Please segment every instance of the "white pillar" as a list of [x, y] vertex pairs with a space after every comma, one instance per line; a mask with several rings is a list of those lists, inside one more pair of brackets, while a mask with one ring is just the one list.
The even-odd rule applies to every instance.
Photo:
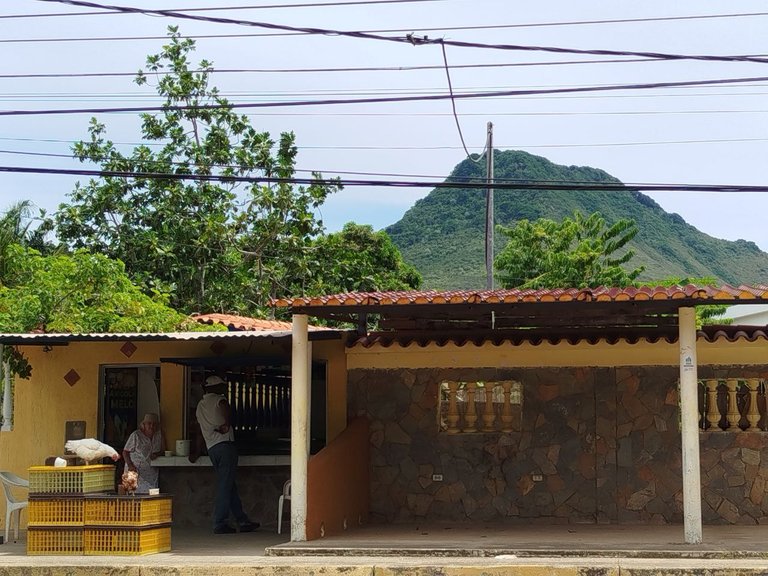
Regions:
[[685, 541], [688, 545], [702, 543], [701, 479], [700, 470], [700, 455], [699, 432], [697, 359], [696, 350], [696, 328], [695, 307], [679, 308], [680, 387], [680, 403], [681, 415], [683, 503]]
[[3, 389], [2, 412], [2, 418], [0, 430], [8, 431], [12, 429], [13, 399], [11, 387], [10, 368], [9, 363], [2, 361], [4, 353], [4, 345], [0, 343], [0, 366], [2, 367]]
[[309, 433], [310, 373], [308, 369], [310, 365], [308, 334], [308, 319], [306, 315], [294, 314], [292, 320], [292, 367], [291, 390], [291, 502], [291, 542], [306, 541], [307, 497], [307, 481]]

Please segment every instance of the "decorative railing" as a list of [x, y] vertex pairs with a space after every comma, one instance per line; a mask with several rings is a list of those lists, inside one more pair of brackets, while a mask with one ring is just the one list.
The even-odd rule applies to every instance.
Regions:
[[699, 384], [702, 390], [702, 398], [700, 402], [700, 425], [701, 429], [712, 432], [728, 431], [733, 432], [747, 431], [752, 432], [765, 431], [768, 420], [766, 416], [766, 388], [765, 381], [759, 378], [728, 378], [724, 379], [710, 379], [700, 380]]
[[506, 380], [493, 382], [473, 382], [445, 381], [440, 384], [440, 431], [450, 434], [467, 433], [512, 432], [521, 430], [522, 408], [522, 385], [519, 381]]

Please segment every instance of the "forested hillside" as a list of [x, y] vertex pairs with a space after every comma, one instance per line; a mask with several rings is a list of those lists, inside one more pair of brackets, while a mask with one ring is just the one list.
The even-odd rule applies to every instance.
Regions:
[[[762, 252], [753, 242], [720, 240], [703, 233], [685, 222], [679, 215], [667, 213], [650, 197], [631, 190], [614, 192], [498, 190], [494, 193], [496, 224], [509, 225], [520, 219], [532, 220], [543, 217], [557, 221], [579, 209], [584, 215], [598, 210], [609, 224], [622, 217], [635, 220], [640, 230], [632, 245], [637, 254], [630, 264], [646, 266], [642, 280], [657, 280], [670, 277], [713, 277], [727, 283], [763, 283], [768, 281], [768, 253]], [[485, 211], [485, 190], [463, 189], [458, 182], [468, 178], [481, 182], [485, 180], [485, 162], [477, 163], [466, 160], [456, 166], [448, 179], [457, 181], [457, 188], [436, 189], [409, 209], [400, 221], [386, 229], [407, 262], [412, 264], [424, 275], [424, 288], [437, 289], [480, 288], [485, 287], [484, 241]], [[495, 157], [495, 177], [499, 180], [602, 182], [618, 183], [619, 181], [603, 171], [595, 168], [557, 165], [544, 158], [518, 151], [497, 151]], [[501, 237], [497, 233], [495, 250], [501, 250]]]

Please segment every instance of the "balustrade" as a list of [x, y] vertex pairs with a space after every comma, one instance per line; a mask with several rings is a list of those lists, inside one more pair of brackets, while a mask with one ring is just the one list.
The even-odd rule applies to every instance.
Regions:
[[507, 380], [495, 382], [465, 382], [447, 381], [440, 384], [440, 398], [441, 402], [440, 417], [441, 430], [449, 434], [485, 432], [511, 432], [520, 429], [522, 414], [522, 383], [515, 381]]
[[764, 431], [766, 427], [766, 389], [765, 382], [758, 378], [731, 378], [721, 379], [707, 379], [699, 382], [702, 393], [703, 418], [700, 419], [702, 429], [711, 432], [727, 431], [732, 432], [757, 432]]

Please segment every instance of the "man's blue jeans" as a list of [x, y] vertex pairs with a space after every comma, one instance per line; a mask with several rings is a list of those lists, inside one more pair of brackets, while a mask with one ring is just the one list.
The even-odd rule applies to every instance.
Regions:
[[221, 442], [209, 448], [208, 452], [216, 477], [216, 486], [214, 515], [213, 519], [214, 529], [221, 528], [229, 525], [229, 516], [230, 510], [239, 524], [247, 523], [249, 520], [243, 509], [236, 483], [236, 475], [238, 463], [238, 454], [234, 442]]

